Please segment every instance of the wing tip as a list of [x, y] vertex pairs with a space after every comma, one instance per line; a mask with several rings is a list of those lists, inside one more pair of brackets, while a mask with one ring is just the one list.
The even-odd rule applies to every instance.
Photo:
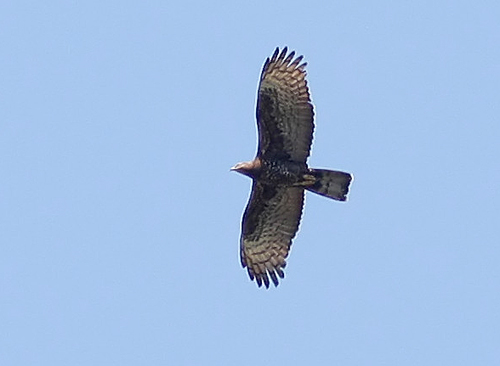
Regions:
[[[247, 268], [247, 272], [249, 277], [251, 281], [255, 281], [257, 286], [261, 288], [263, 284], [266, 289], [269, 289], [271, 282], [272, 282], [275, 287], [278, 287], [279, 283], [280, 283], [278, 278], [285, 279], [285, 274], [283, 270], [286, 265], [286, 261], [282, 264], [271, 268], [267, 268], [262, 271], [259, 270], [260, 274], [253, 270], [253, 266], [247, 264], [246, 260], [242, 257], [242, 266]], [[269, 280], [269, 276], [271, 280]]]
[[260, 288], [263, 284], [266, 289], [269, 289], [271, 282], [277, 288], [279, 284], [279, 278], [284, 279], [285, 275], [282, 269], [278, 267], [270, 270], [268, 270], [262, 273], [256, 273], [249, 267], [247, 267], [247, 271], [251, 281], [255, 281], [257, 286]]
[[296, 51], [292, 51], [288, 53], [289, 49], [287, 45], [280, 49], [278, 45], [275, 49], [271, 57], [267, 58], [262, 69], [261, 76], [261, 80], [263, 79], [266, 73], [270, 69], [278, 68], [282, 67], [287, 68], [296, 69], [304, 73], [305, 73], [305, 67], [307, 66], [307, 62], [301, 62], [305, 56], [301, 55], [296, 56]]

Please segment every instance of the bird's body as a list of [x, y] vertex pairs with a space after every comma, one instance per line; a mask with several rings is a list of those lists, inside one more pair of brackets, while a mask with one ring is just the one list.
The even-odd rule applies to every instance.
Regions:
[[278, 286], [278, 276], [284, 278], [285, 259], [288, 255], [291, 242], [298, 229], [303, 208], [304, 189], [336, 200], [345, 201], [352, 176], [343, 172], [309, 168], [307, 164], [314, 127], [314, 114], [305, 77], [305, 63], [301, 63], [302, 55], [293, 60], [294, 51], [288, 55], [286, 46], [281, 52], [277, 48], [272, 57], [267, 59], [262, 70], [257, 103], [257, 122], [259, 133], [259, 145], [256, 158], [251, 161], [237, 164], [231, 169], [253, 178], [253, 182], [251, 195], [243, 216], [240, 249], [242, 266], [247, 268], [250, 278], [256, 280], [259, 287], [264, 283], [269, 288], [269, 276], [274, 284]]
[[258, 179], [263, 184], [290, 186], [301, 185], [301, 177], [309, 172], [306, 164], [287, 160], [275, 159], [266, 160], [268, 159], [257, 158], [257, 161], [254, 161], [251, 169], [247, 171], [241, 170], [240, 172], [254, 179]]

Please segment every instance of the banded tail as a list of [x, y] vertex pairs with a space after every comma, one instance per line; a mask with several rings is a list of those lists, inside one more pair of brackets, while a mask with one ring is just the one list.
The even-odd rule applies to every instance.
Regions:
[[345, 201], [349, 190], [349, 186], [352, 180], [352, 175], [344, 172], [320, 169], [310, 169], [310, 173], [316, 178], [316, 182], [312, 185], [304, 188], [310, 191], [326, 197], [341, 201]]

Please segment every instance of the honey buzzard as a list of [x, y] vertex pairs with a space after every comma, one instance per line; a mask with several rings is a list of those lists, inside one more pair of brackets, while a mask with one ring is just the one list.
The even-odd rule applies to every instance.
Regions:
[[243, 216], [240, 244], [241, 265], [247, 268], [250, 279], [256, 281], [260, 288], [264, 282], [265, 287], [269, 288], [270, 278], [276, 287], [279, 283], [278, 277], [284, 278], [284, 269], [292, 240], [297, 232], [302, 213], [304, 189], [340, 201], [345, 201], [352, 178], [350, 174], [344, 172], [309, 168], [306, 162], [310, 152], [314, 126], [314, 114], [306, 79], [305, 62], [301, 63], [303, 56], [299, 56], [294, 59], [295, 52], [289, 53], [286, 47], [281, 51], [277, 47], [271, 58], [267, 58], [263, 67], [259, 83], [256, 115], [259, 140], [257, 154], [253, 161], [236, 164], [232, 169], [253, 179], [251, 195]]

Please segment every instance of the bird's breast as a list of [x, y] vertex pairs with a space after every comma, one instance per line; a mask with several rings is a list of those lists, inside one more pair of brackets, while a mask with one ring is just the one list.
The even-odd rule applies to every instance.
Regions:
[[262, 183], [277, 185], [294, 185], [300, 181], [303, 175], [307, 170], [306, 164], [289, 161], [275, 160], [264, 160], [262, 166], [259, 179]]

